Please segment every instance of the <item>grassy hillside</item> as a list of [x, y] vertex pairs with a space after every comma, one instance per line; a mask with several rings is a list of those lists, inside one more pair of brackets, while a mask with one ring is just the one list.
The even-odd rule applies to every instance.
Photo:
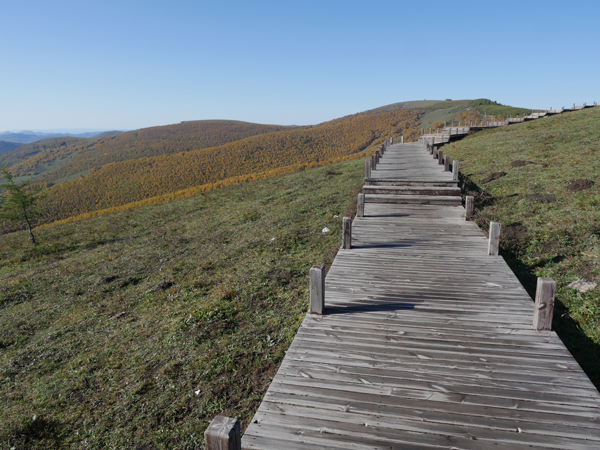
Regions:
[[299, 164], [308, 164], [351, 155], [363, 150], [373, 143], [387, 136], [417, 132], [418, 111], [399, 110], [386, 113], [361, 116], [335, 124], [329, 124], [308, 129], [303, 128], [266, 134], [217, 147], [149, 158], [143, 158], [106, 165], [86, 175], [50, 188], [44, 204], [46, 211], [45, 221], [49, 222], [92, 211], [113, 207], [180, 190], [217, 181]]
[[[93, 449], [116, 448], [147, 449], [195, 449], [202, 445], [203, 431], [216, 414], [240, 417], [245, 425], [261, 399], [307, 309], [308, 272], [311, 265], [331, 262], [340, 244], [342, 215], [349, 215], [363, 176], [362, 159], [226, 189], [173, 202], [104, 216], [72, 224], [49, 227], [39, 231], [40, 244], [36, 249], [26, 245], [27, 237], [20, 233], [0, 236], [0, 449]], [[324, 226], [333, 231], [323, 235]]]
[[[478, 99], [474, 100], [449, 100], [433, 104], [428, 106], [426, 114], [421, 118], [421, 127], [434, 127], [436, 123], [445, 122], [451, 122], [454, 120], [475, 120], [482, 119], [486, 116], [495, 116], [499, 118], [513, 117], [517, 115], [530, 114], [531, 109], [502, 105], [487, 99]], [[468, 117], [459, 117], [467, 112], [471, 112]]]
[[[600, 283], [600, 108], [594, 108], [475, 134], [443, 148], [452, 158], [460, 160], [460, 169], [464, 176], [464, 186], [476, 199], [476, 220], [485, 229], [491, 220], [501, 222], [503, 230], [501, 240], [502, 253], [532, 295], [535, 291], [536, 277], [552, 277], [558, 282], [557, 307], [554, 318], [554, 328], [597, 386], [600, 388], [600, 287], [583, 293], [566, 286], [577, 279]], [[498, 179], [487, 181], [495, 172]]]

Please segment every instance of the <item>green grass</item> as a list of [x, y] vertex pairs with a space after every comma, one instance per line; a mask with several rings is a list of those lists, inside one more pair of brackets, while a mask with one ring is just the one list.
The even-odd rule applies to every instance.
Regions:
[[[580, 278], [600, 284], [600, 107], [478, 133], [442, 148], [444, 152], [459, 160], [465, 191], [476, 198], [476, 220], [485, 229], [491, 220], [502, 223], [501, 251], [504, 257], [532, 295], [535, 291], [536, 277], [552, 277], [558, 284], [554, 328], [598, 388], [600, 388], [600, 287], [582, 294], [566, 285]], [[596, 183], [589, 189], [578, 192], [569, 191], [568, 186], [578, 179], [592, 180]], [[505, 172], [506, 176], [484, 184], [484, 178], [495, 172]], [[527, 161], [522, 167], [513, 167], [511, 163], [518, 160]]]
[[454, 117], [458, 114], [467, 110], [467, 105], [457, 106], [449, 108], [437, 109], [427, 113], [421, 118], [421, 126], [426, 128], [431, 127], [433, 123], [440, 122], [451, 122]]
[[482, 119], [486, 116], [496, 116], [505, 118], [509, 116], [515, 117], [517, 115], [530, 114], [532, 110], [523, 108], [502, 105], [487, 99], [477, 99], [475, 100], [449, 100], [431, 105], [427, 108], [428, 112], [421, 118], [421, 126], [427, 128], [438, 122], [452, 122], [456, 115], [469, 110], [476, 111]]
[[[201, 449], [205, 427], [218, 414], [239, 417], [245, 426], [257, 407], [307, 310], [308, 271], [312, 264], [331, 263], [340, 244], [341, 218], [351, 213], [363, 175], [363, 161], [351, 161], [278, 178], [233, 187], [186, 199], [38, 230], [39, 247], [29, 247], [24, 233], [0, 236], [0, 448], [29, 449], [69, 448], [74, 449]], [[331, 233], [322, 234], [323, 227], [331, 228]]]

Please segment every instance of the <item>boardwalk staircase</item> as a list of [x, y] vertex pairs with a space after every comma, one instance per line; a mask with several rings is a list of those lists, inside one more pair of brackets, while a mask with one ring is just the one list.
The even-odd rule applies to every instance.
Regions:
[[[363, 187], [364, 203], [441, 205], [456, 206], [462, 205], [461, 191], [458, 185], [458, 174], [456, 169], [453, 174], [449, 172], [449, 161], [443, 158], [443, 153], [439, 152], [427, 154], [423, 151], [422, 145], [407, 144], [402, 150], [398, 147], [392, 148], [392, 139], [387, 139], [380, 148], [366, 164], [365, 171], [365, 183]], [[395, 168], [401, 163], [404, 169], [400, 172]], [[385, 161], [381, 160], [385, 153]]]

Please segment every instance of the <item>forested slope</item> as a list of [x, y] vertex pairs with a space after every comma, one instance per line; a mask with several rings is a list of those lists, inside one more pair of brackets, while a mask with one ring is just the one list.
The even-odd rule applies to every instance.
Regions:
[[267, 134], [234, 142], [218, 147], [138, 159], [105, 165], [83, 177], [55, 186], [48, 190], [48, 196], [44, 205], [47, 212], [45, 221], [50, 222], [86, 212], [113, 207], [155, 196], [232, 177], [298, 164], [316, 162], [357, 153], [376, 141], [392, 135], [416, 132], [419, 121], [419, 112], [411, 110], [398, 110], [385, 113], [360, 116], [339, 123]]
[[114, 135], [89, 138], [51, 138], [29, 144], [0, 157], [0, 164], [11, 168], [12, 175], [33, 177], [37, 183], [54, 183], [83, 173], [106, 164], [147, 157], [170, 154], [216, 146], [257, 135], [293, 128], [279, 125], [267, 125], [236, 121], [215, 121], [191, 121], [172, 125], [152, 127]]
[[21, 146], [21, 145], [22, 144], [13, 142], [5, 141], [0, 140], [0, 155], [7, 152], [12, 151], [17, 148]]

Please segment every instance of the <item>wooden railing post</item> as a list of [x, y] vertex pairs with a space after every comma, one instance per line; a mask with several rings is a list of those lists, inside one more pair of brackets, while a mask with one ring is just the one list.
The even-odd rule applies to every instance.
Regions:
[[446, 153], [444, 156], [444, 171], [447, 172], [449, 171], [449, 166], [450, 162], [449, 157]]
[[453, 160], [452, 165], [452, 169], [453, 181], [458, 181], [459, 179], [459, 160]]
[[501, 224], [498, 222], [490, 222], [489, 234], [488, 251], [488, 255], [497, 256], [499, 253], [499, 241], [501, 229]]
[[438, 165], [442, 165], [443, 163], [443, 150], [439, 150], [438, 153]]
[[359, 193], [358, 195], [357, 206], [357, 217], [361, 218], [364, 217], [365, 198], [363, 193]]
[[241, 428], [239, 419], [225, 417], [219, 415], [214, 418], [205, 432], [205, 450], [241, 450]]
[[325, 308], [325, 270], [324, 266], [312, 266], [310, 270], [310, 304], [309, 313], [322, 315]]
[[465, 199], [465, 208], [466, 212], [465, 216], [465, 220], [469, 220], [472, 218], [474, 209], [474, 197], [472, 196], [467, 196]]
[[342, 246], [342, 249], [351, 249], [351, 244], [352, 234], [351, 230], [352, 224], [352, 219], [349, 217], [344, 217], [343, 220]]
[[374, 153], [371, 158], [371, 166], [372, 170], [376, 170], [376, 157]]
[[403, 144], [404, 142], [404, 136], [402, 135], [400, 139], [400, 143]]
[[371, 179], [371, 161], [367, 159], [366, 161], [365, 159], [365, 178], [367, 179]]
[[554, 304], [556, 289], [556, 282], [551, 278], [538, 278], [537, 283], [533, 321], [533, 328], [538, 331], [551, 330], [554, 308]]

